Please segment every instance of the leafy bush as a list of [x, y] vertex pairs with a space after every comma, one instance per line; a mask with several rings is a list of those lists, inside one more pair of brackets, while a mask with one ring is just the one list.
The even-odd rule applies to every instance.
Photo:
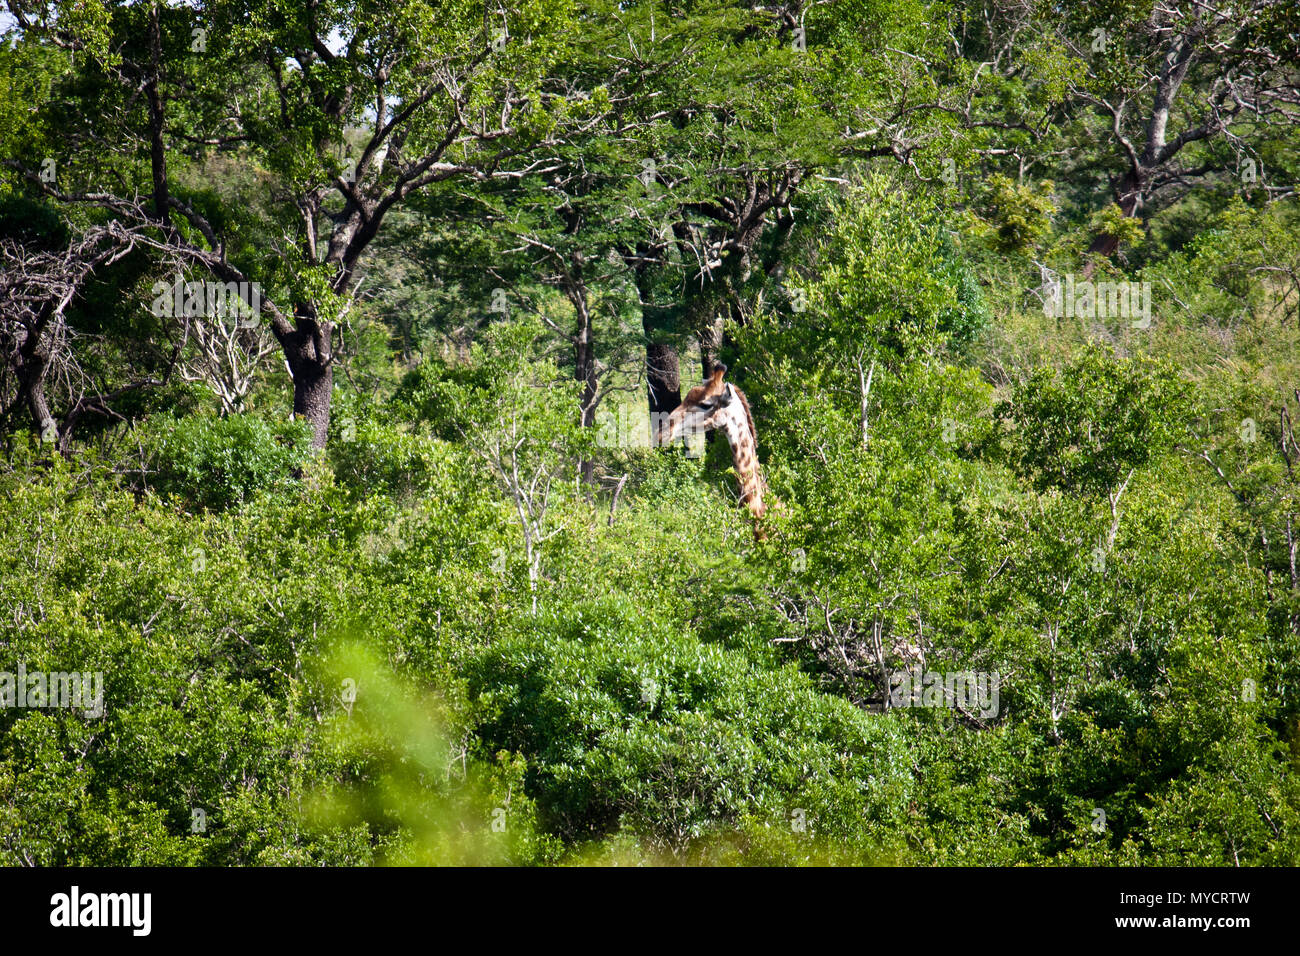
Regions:
[[867, 849], [887, 841], [900, 820], [909, 785], [907, 752], [893, 719], [865, 714], [842, 701], [819, 693], [795, 668], [757, 669], [743, 656], [646, 617], [629, 602], [612, 599], [572, 610], [535, 633], [495, 644], [470, 663], [467, 672], [470, 695], [481, 721], [477, 727], [484, 751], [511, 750], [529, 759], [528, 782], [544, 825], [568, 840], [591, 840], [627, 830], [653, 847], [681, 852], [702, 838], [730, 828], [744, 818], [757, 817], [786, 826], [802, 820], [809, 831], [835, 836], [839, 844]]
[[982, 199], [980, 210], [982, 217], [974, 231], [983, 234], [990, 246], [1000, 252], [1027, 255], [1044, 239], [1051, 226], [1051, 218], [1057, 210], [1052, 196], [1055, 184], [1049, 180], [1031, 184], [1018, 184], [1004, 174], [995, 174], [989, 177]]
[[195, 414], [152, 428], [151, 441], [154, 488], [161, 493], [178, 496], [196, 505], [216, 512], [231, 507], [283, 482], [304, 466], [310, 456], [311, 426], [305, 421], [271, 423], [250, 413], [221, 418]]
[[331, 426], [335, 436], [329, 447], [329, 455], [336, 479], [360, 496], [384, 494], [402, 497], [428, 486], [445, 455], [446, 443], [427, 439], [386, 420], [380, 420], [374, 415], [345, 412], [334, 416]]
[[1121, 359], [1103, 349], [1093, 349], [1063, 369], [1038, 369], [999, 410], [1015, 426], [1013, 460], [1023, 476], [1032, 477], [1037, 488], [1056, 486], [1066, 490], [1094, 492], [1114, 489], [1130, 469], [1138, 468], [1173, 445], [1184, 432], [1188, 410], [1187, 389], [1169, 365], [1148, 359]]

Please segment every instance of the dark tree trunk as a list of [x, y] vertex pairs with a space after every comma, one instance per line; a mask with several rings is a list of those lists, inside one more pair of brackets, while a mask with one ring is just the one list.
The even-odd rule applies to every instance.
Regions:
[[35, 320], [18, 334], [11, 351], [9, 367], [15, 379], [16, 393], [14, 401], [2, 413], [6, 419], [20, 407], [27, 411], [37, 434], [47, 439], [51, 430], [56, 428], [57, 424], [49, 408], [45, 392], [45, 383], [51, 362], [51, 354], [46, 332], [56, 312], [53, 302], [46, 302]]
[[595, 422], [598, 392], [598, 383], [596, 375], [596, 366], [590, 326], [586, 326], [579, 331], [578, 339], [575, 345], [575, 379], [584, 384], [581, 395], [580, 422], [583, 427], [593, 427]]
[[669, 343], [648, 342], [646, 348], [649, 411], [652, 415], [656, 413], [669, 414], [681, 404], [680, 361], [676, 347]]
[[[680, 362], [677, 347], [668, 337], [674, 329], [673, 309], [653, 304], [652, 280], [649, 268], [643, 265], [636, 268], [634, 273], [641, 309], [643, 330], [646, 337], [646, 369], [649, 413], [653, 432], [656, 414], [664, 415], [670, 413], [681, 404]], [[645, 254], [642, 248], [638, 253]]]
[[34, 427], [43, 440], [47, 440], [56, 423], [48, 406], [44, 388], [45, 373], [48, 367], [48, 355], [39, 351], [24, 362], [19, 373], [19, 386], [23, 396], [23, 400], [31, 415]]
[[279, 338], [294, 384], [294, 416], [309, 421], [313, 429], [312, 448], [318, 451], [324, 449], [327, 443], [332, 396], [333, 363], [330, 343], [332, 331], [328, 322], [319, 322], [309, 317], [312, 313], [310, 307], [302, 307], [299, 312], [295, 330]]
[[45, 334], [52, 309], [48, 305], [34, 326], [26, 330], [25, 337], [16, 350], [17, 363], [13, 366], [18, 388], [18, 400], [28, 410], [37, 434], [46, 437], [56, 423], [48, 406], [44, 388], [51, 357]]
[[[584, 383], [581, 398], [580, 420], [583, 428], [594, 428], [596, 413], [596, 401], [597, 397], [594, 360], [590, 344], [577, 346], [577, 366], [574, 377]], [[594, 461], [584, 458], [579, 463], [579, 471], [582, 481], [587, 484], [594, 482]]]
[[152, 177], [155, 214], [165, 226], [170, 226], [169, 185], [163, 134], [165, 121], [164, 105], [159, 90], [159, 83], [161, 68], [161, 46], [160, 3], [151, 4], [149, 19], [150, 68], [144, 84], [145, 97], [148, 106]]
[[294, 384], [294, 416], [309, 421], [313, 429], [312, 446], [314, 450], [325, 449], [327, 442], [332, 392], [332, 365], [323, 365], [311, 359], [289, 360]]
[[[1136, 215], [1140, 207], [1143, 188], [1144, 177], [1131, 169], [1120, 182], [1116, 191], [1116, 201], [1125, 217], [1130, 218]], [[1116, 237], [1102, 234], [1095, 237], [1087, 251], [1093, 256], [1108, 258], [1119, 249], [1119, 241]], [[1088, 280], [1095, 271], [1097, 261], [1091, 258], [1084, 266], [1083, 277]]]
[[313, 431], [312, 446], [314, 450], [325, 449], [327, 441], [332, 394], [332, 364], [323, 365], [312, 360], [302, 360], [296, 363], [291, 360], [290, 365], [294, 381], [294, 417], [303, 418], [311, 423]]

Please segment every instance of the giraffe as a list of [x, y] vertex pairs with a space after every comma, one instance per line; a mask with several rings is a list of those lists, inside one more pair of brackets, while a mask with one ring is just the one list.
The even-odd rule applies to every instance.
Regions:
[[691, 389], [682, 402], [662, 423], [654, 439], [657, 446], [670, 444], [679, 437], [713, 429], [721, 429], [727, 437], [740, 485], [740, 500], [748, 509], [753, 520], [756, 540], [762, 540], [765, 536], [761, 522], [768, 509], [764, 499], [767, 490], [759, 466], [752, 415], [747, 399], [741, 390], [722, 380], [728, 368], [720, 363], [715, 365], [709, 378], [702, 384]]

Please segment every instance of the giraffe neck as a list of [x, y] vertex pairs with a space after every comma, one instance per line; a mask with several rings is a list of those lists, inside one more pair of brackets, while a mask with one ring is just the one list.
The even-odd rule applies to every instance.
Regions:
[[759, 470], [755, 444], [745, 414], [738, 409], [738, 414], [729, 414], [722, 423], [732, 453], [733, 462], [740, 484], [741, 499], [755, 520], [762, 518], [766, 510], [763, 498], [764, 486]]

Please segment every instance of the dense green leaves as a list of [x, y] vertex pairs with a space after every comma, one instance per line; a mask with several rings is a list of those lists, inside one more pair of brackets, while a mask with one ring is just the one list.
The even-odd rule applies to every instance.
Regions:
[[[13, 865], [894, 864], [1290, 865], [1300, 860], [1300, 277], [1289, 6], [1184, 10], [1137, 4], [531, 0], [517, 4], [226, 0], [178, 5], [81, 1], [22, 7], [0, 53], [0, 860]], [[652, 449], [645, 383], [668, 405], [715, 358], [747, 396], [770, 498], [757, 536], [742, 508], [726, 441]], [[154, 281], [251, 278], [269, 305], [244, 328], [150, 308]], [[103, 713], [3, 697], [18, 671], [102, 676]], [[1043, 307], [1090, 278], [1150, 288], [1151, 315]], [[75, 279], [77, 242], [97, 229], [123, 247]], [[1169, 81], [1186, 30], [1200, 43], [1184, 77]], [[222, 364], [244, 371], [237, 403], [219, 389]], [[57, 428], [32, 427], [39, 382]], [[903, 675], [927, 688], [914, 699], [896, 693]], [[956, 694], [965, 674], [988, 694]]]
[[217, 510], [238, 503], [291, 478], [294, 471], [306, 463], [310, 434], [300, 423], [276, 426], [252, 415], [237, 415], [222, 419], [193, 416], [158, 425], [156, 434], [149, 439], [153, 447], [151, 484], [163, 495], [175, 495], [192, 504]]
[[1113, 492], [1125, 481], [1125, 476], [1165, 452], [1186, 433], [1189, 410], [1185, 391], [1172, 368], [1141, 360], [1125, 360], [1097, 349], [1061, 370], [1039, 370], [1013, 393], [1001, 410], [1014, 429], [1012, 457], [1019, 472], [1041, 488], [1054, 486], [1068, 492], [1090, 493]]

